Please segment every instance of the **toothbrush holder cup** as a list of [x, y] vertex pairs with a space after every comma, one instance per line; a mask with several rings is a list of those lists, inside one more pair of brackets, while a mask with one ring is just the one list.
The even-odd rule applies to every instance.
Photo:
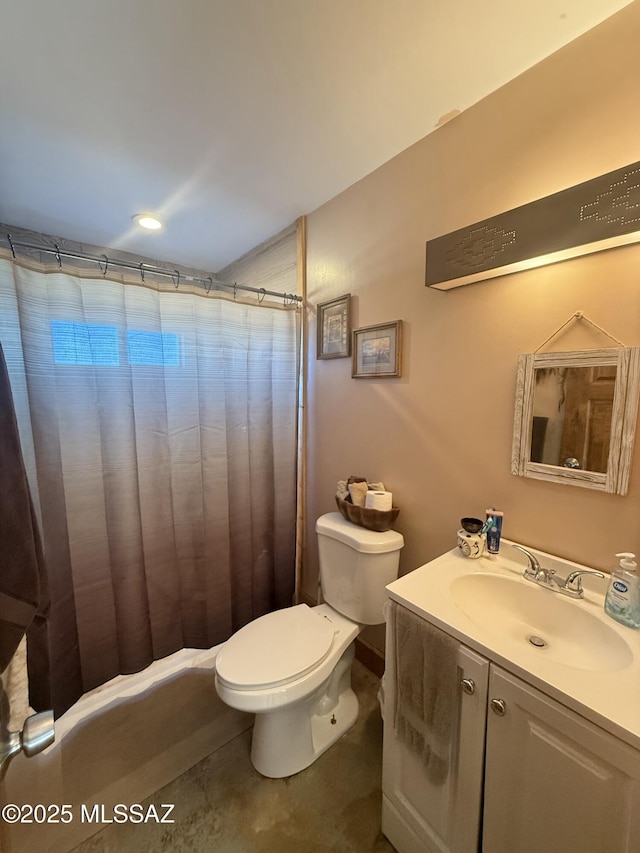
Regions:
[[457, 545], [461, 552], [464, 556], [472, 559], [476, 559], [482, 556], [485, 551], [486, 541], [486, 534], [470, 533], [461, 528], [457, 534]]

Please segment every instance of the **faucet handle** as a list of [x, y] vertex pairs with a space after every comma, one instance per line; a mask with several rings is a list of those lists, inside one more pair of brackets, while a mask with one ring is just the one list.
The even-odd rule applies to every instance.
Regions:
[[594, 575], [601, 578], [605, 578], [605, 574], [599, 571], [591, 570], [575, 570], [569, 574], [560, 589], [567, 594], [577, 597], [582, 598], [584, 597], [584, 590], [582, 584], [582, 575]]
[[513, 548], [519, 550], [525, 554], [528, 560], [528, 564], [523, 574], [524, 578], [549, 588], [557, 589], [558, 585], [555, 579], [556, 571], [553, 569], [549, 569], [541, 566], [536, 556], [527, 549], [521, 546], [511, 543]]
[[525, 569], [524, 576], [529, 579], [537, 579], [541, 571], [540, 565], [537, 559], [528, 549], [516, 544], [510, 546], [524, 553], [528, 560], [527, 568]]

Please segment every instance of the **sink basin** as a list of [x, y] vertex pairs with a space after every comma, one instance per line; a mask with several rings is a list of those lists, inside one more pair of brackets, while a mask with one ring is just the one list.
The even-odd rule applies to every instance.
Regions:
[[582, 600], [572, 600], [520, 578], [480, 572], [457, 577], [449, 584], [449, 592], [454, 603], [468, 618], [484, 630], [508, 638], [557, 663], [579, 669], [597, 672], [609, 672], [623, 669], [633, 663], [632, 649], [617, 632], [600, 617], [589, 610], [589, 604]]

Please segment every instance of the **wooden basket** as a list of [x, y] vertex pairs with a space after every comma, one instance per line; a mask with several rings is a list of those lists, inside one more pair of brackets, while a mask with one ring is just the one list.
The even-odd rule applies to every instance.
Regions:
[[384, 532], [389, 530], [391, 526], [395, 521], [400, 511], [399, 507], [394, 507], [390, 510], [386, 511], [372, 509], [355, 505], [347, 501], [342, 500], [336, 494], [336, 502], [339, 510], [345, 519], [355, 524], [376, 532]]

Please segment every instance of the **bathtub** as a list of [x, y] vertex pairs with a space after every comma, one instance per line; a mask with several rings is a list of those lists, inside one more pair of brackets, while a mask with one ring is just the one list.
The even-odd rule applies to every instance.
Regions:
[[[0, 818], [0, 849], [5, 853], [65, 853], [103, 827], [95, 808], [105, 806], [104, 815], [112, 814], [114, 804], [138, 804], [252, 725], [253, 717], [228, 708], [218, 697], [214, 685], [215, 658], [220, 646], [207, 650], [183, 650], [153, 664], [141, 673], [118, 677], [84, 696], [55, 723], [56, 741], [40, 755], [29, 758], [19, 755], [12, 761], [0, 790], [0, 806], [10, 803], [20, 806], [40, 804], [46, 808], [30, 813], [22, 810], [33, 822], [10, 824]], [[70, 806], [58, 814], [56, 806]], [[42, 823], [56, 817], [58, 822]]]

